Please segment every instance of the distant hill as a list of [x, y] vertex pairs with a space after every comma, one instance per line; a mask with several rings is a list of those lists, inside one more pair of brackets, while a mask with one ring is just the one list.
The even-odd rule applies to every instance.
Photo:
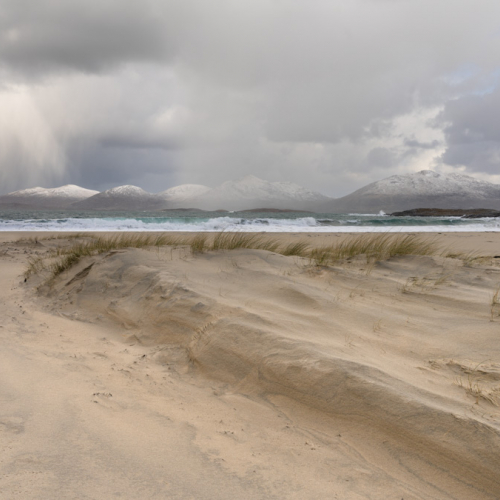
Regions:
[[36, 187], [13, 192], [0, 197], [0, 206], [9, 207], [49, 208], [66, 208], [72, 205], [73, 203], [82, 201], [97, 194], [99, 191], [90, 190], [72, 184], [54, 188], [46, 188]]
[[151, 194], [138, 187], [130, 185], [125, 185], [106, 190], [84, 200], [73, 204], [72, 208], [84, 210], [153, 210], [165, 208], [166, 201], [160, 196]]
[[245, 210], [262, 207], [277, 209], [314, 210], [323, 203], [331, 199], [319, 193], [308, 190], [296, 184], [288, 182], [269, 182], [250, 175], [238, 180], [225, 182], [219, 186], [192, 197], [184, 200], [183, 206], [191, 206], [206, 210], [226, 209], [231, 210]]
[[325, 203], [322, 208], [325, 212], [336, 213], [377, 213], [382, 210], [387, 213], [418, 208], [460, 208], [464, 209], [473, 208], [485, 208], [500, 209], [500, 185], [484, 182], [463, 174], [442, 174], [429, 170], [424, 170], [416, 173], [401, 175], [395, 175], [370, 184], [346, 196]]
[[209, 187], [197, 184], [183, 184], [166, 190], [157, 194], [167, 202], [169, 207], [174, 208], [188, 208], [186, 202], [204, 194], [211, 190]]
[[0, 205], [9, 206], [29, 206], [35, 208], [68, 208], [81, 210], [153, 210], [185, 208], [196, 208], [204, 210], [214, 210], [223, 209], [236, 211], [266, 207], [270, 209], [314, 210], [320, 205], [331, 199], [318, 193], [310, 191], [298, 185], [287, 182], [269, 182], [253, 176], [247, 176], [241, 179], [226, 182], [215, 188], [194, 184], [186, 184], [174, 187], [157, 194], [151, 194], [136, 186], [127, 185], [117, 187], [101, 192], [88, 190], [74, 186], [51, 189], [35, 188], [8, 194], [0, 198]]
[[418, 208], [459, 209], [483, 208], [500, 210], [500, 185], [482, 181], [463, 174], [441, 174], [427, 169], [416, 173], [392, 176], [370, 184], [342, 198], [333, 199], [289, 182], [269, 182], [250, 175], [240, 179], [226, 182], [214, 188], [195, 184], [183, 184], [157, 194], [151, 194], [138, 187], [129, 185], [116, 187], [100, 193], [72, 185], [49, 189], [38, 187], [15, 192], [0, 197], [0, 207], [17, 207], [92, 210], [143, 210], [188, 209], [245, 211], [264, 207], [275, 210], [289, 210], [331, 213], [378, 213], [382, 211], [388, 213]]

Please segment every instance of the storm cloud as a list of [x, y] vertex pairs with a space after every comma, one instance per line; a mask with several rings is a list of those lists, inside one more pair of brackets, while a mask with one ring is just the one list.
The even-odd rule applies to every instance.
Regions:
[[339, 1], [307, 0], [213, 0], [89, 0], [85, 3], [72, 0], [4, 0], [0, 7], [0, 190], [4, 192], [37, 184], [52, 186], [71, 181], [97, 190], [129, 182], [155, 192], [183, 182], [214, 184], [251, 173], [269, 180], [290, 180], [329, 195], [342, 195], [380, 177], [430, 168], [463, 171], [497, 181], [500, 141], [498, 77], [500, 73], [500, 5], [494, 1], [367, 0]]
[[496, 87], [493, 91], [478, 95], [471, 95], [446, 103], [444, 109], [439, 118], [444, 126], [444, 131], [448, 147], [443, 156], [443, 162], [450, 165], [467, 167], [469, 171], [490, 174], [500, 174], [500, 128], [498, 118], [500, 114], [500, 90]]

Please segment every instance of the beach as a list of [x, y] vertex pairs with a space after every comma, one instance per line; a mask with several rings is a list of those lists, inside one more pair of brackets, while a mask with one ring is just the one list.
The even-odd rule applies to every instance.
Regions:
[[[422, 233], [417, 237], [434, 241], [437, 251], [428, 255], [405, 255], [370, 261], [361, 255], [323, 266], [305, 257], [249, 248], [193, 253], [188, 246], [158, 246], [118, 249], [83, 258], [49, 282], [46, 268], [25, 276], [29, 262], [76, 243], [69, 232], [0, 232], [0, 452], [0, 498], [56, 498], [351, 499], [500, 499], [500, 232]], [[312, 248], [333, 245], [351, 236], [345, 233], [265, 233], [283, 244], [303, 242]], [[179, 237], [194, 237], [193, 233], [174, 233]]]

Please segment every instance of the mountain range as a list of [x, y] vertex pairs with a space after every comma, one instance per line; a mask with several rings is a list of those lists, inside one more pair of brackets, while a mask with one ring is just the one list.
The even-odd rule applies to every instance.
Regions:
[[500, 209], [500, 185], [478, 180], [463, 174], [442, 174], [427, 169], [416, 173], [392, 176], [370, 184], [346, 196], [334, 199], [289, 182], [269, 182], [250, 175], [238, 180], [225, 182], [214, 188], [196, 184], [184, 184], [156, 194], [151, 194], [136, 186], [120, 186], [101, 192], [94, 191], [71, 185], [48, 189], [37, 187], [14, 192], [0, 197], [0, 207], [13, 208], [50, 209], [155, 211], [160, 210], [193, 208], [203, 210], [247, 210], [260, 208], [333, 213], [368, 213], [389, 212], [419, 208], [483, 208]]

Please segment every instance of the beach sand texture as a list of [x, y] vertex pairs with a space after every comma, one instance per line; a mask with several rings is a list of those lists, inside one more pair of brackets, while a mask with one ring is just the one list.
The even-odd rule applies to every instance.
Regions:
[[[363, 256], [329, 266], [317, 266], [308, 259], [249, 249], [193, 254], [188, 247], [126, 248], [85, 258], [57, 277], [51, 285], [43, 285], [44, 273], [23, 279], [28, 259], [75, 242], [52, 234], [0, 234], [0, 498], [86, 498], [321, 499], [467, 499], [500, 498], [500, 294], [500, 233], [433, 234], [438, 245], [454, 253], [474, 251], [484, 259], [402, 256], [368, 264]], [[305, 240], [313, 247], [348, 235], [266, 235], [292, 242]]]

